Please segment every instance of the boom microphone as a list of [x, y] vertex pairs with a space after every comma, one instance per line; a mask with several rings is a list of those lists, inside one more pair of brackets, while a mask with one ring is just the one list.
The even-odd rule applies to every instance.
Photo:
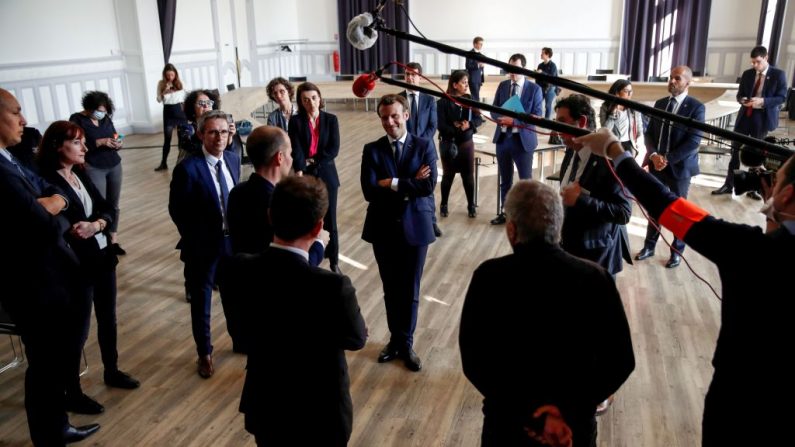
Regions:
[[354, 82], [352, 88], [354, 95], [359, 98], [365, 98], [374, 90], [376, 82], [378, 75], [374, 72], [361, 74]]
[[369, 12], [358, 15], [349, 22], [346, 35], [348, 40], [355, 49], [362, 50], [368, 49], [374, 45], [378, 37], [377, 33], [372, 26], [374, 22], [373, 15]]
[[383, 19], [379, 16], [388, 1], [385, 0], [379, 0], [375, 8], [370, 12], [361, 14], [355, 17], [349, 22], [346, 35], [348, 40], [355, 49], [364, 50], [372, 47], [376, 42], [378, 35], [374, 28], [379, 23], [383, 24]]

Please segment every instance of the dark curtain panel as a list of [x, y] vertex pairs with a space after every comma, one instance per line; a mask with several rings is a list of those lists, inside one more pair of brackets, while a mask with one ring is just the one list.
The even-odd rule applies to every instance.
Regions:
[[[711, 0], [624, 0], [624, 20], [622, 32], [621, 58], [619, 62], [620, 72], [630, 74], [633, 81], [646, 81], [649, 76], [657, 76], [677, 65], [687, 65], [695, 71], [703, 72], [705, 67], [709, 17], [711, 6]], [[671, 66], [660, 60], [660, 54], [672, 45]], [[670, 20], [675, 14], [676, 20]]]
[[[372, 71], [391, 61], [409, 62], [409, 42], [380, 33], [375, 45], [369, 49], [361, 51], [354, 48], [347, 42], [346, 37], [348, 22], [354, 17], [365, 12], [371, 12], [375, 7], [378, 0], [337, 0], [339, 24], [341, 74], [357, 74], [362, 71], [367, 72]], [[381, 13], [387, 27], [408, 32], [408, 18], [402, 9], [393, 2], [388, 2]], [[409, 0], [403, 0], [403, 5], [407, 11], [409, 8]], [[397, 67], [393, 66], [389, 70], [394, 74], [400, 71]]]
[[[770, 42], [766, 47], [768, 51], [768, 59], [770, 64], [776, 65], [777, 55], [779, 49], [781, 38], [784, 19], [784, 13], [787, 1], [785, 0], [778, 0], [771, 30]], [[769, 6], [769, 0], [763, 0], [761, 9], [757, 39], [757, 45], [764, 45], [762, 41], [766, 24], [766, 13]]]
[[161, 37], [163, 46], [164, 58], [164, 63], [168, 63], [170, 58], [173, 41], [176, 13], [176, 0], [157, 0], [158, 9], [161, 32]]

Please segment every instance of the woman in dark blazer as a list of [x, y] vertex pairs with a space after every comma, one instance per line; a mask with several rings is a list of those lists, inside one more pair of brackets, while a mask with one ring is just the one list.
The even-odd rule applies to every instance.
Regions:
[[288, 132], [291, 142], [294, 171], [299, 175], [312, 175], [323, 180], [327, 187], [329, 199], [329, 208], [324, 220], [324, 227], [330, 234], [330, 240], [324, 254], [329, 260], [331, 270], [339, 273], [339, 246], [336, 216], [337, 198], [340, 182], [334, 160], [339, 152], [340, 141], [338, 120], [335, 115], [323, 111], [324, 103], [318, 87], [310, 82], [300, 84], [297, 90], [299, 112], [290, 119]]
[[97, 320], [97, 333], [104, 369], [104, 381], [109, 386], [128, 389], [138, 388], [139, 382], [118, 368], [116, 313], [116, 266], [118, 262], [116, 254], [111, 248], [108, 231], [114, 215], [114, 208], [101, 194], [83, 168], [86, 152], [85, 135], [81, 127], [69, 121], [56, 121], [49, 126], [44, 135], [37, 159], [41, 175], [68, 196], [69, 207], [61, 211], [71, 225], [64, 237], [80, 259], [80, 277], [75, 292], [76, 314], [68, 317], [79, 320], [79, 332], [75, 334], [74, 353], [69, 357], [76, 361], [67, 380], [67, 409], [78, 413], [95, 414], [104, 411], [102, 406], [82, 392], [79, 375], [80, 355], [88, 335], [90, 323], [92, 296]]
[[[462, 180], [468, 204], [467, 208], [469, 217], [473, 218], [477, 216], [474, 200], [474, 148], [473, 135], [483, 121], [478, 111], [461, 107], [448, 98], [444, 97], [437, 102], [438, 125], [440, 140], [440, 152], [443, 169], [443, 175], [441, 185], [441, 195], [440, 213], [443, 218], [448, 216], [448, 200], [452, 184], [456, 173], [460, 173]], [[469, 85], [467, 72], [463, 70], [458, 70], [452, 73], [448, 81], [447, 93], [453, 97], [457, 96], [471, 98], [467, 93]], [[456, 154], [452, 154], [450, 150], [454, 145], [457, 149]]]

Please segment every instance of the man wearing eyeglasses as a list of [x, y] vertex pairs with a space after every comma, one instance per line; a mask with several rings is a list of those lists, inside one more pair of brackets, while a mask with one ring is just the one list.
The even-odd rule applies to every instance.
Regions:
[[[170, 189], [169, 212], [180, 233], [180, 240], [177, 246], [181, 251], [181, 260], [185, 263], [184, 272], [187, 291], [191, 296], [191, 309], [192, 329], [198, 355], [198, 374], [203, 378], [210, 378], [214, 372], [210, 331], [210, 318], [212, 291], [221, 260], [231, 255], [231, 243], [228, 237], [227, 212], [226, 206], [230, 190], [238, 183], [240, 175], [240, 158], [231, 151], [225, 151], [230, 137], [227, 115], [220, 111], [210, 111], [199, 118], [199, 136], [202, 142], [201, 153], [188, 156], [174, 169]], [[219, 283], [222, 302], [225, 288], [223, 282]]]

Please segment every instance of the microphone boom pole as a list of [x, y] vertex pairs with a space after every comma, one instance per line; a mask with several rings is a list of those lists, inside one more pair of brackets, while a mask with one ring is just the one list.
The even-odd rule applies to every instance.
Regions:
[[[575, 81], [560, 77], [555, 77], [533, 71], [490, 58], [476, 52], [464, 50], [408, 33], [390, 28], [385, 26], [383, 20], [375, 20], [372, 27], [377, 31], [381, 31], [397, 38], [406, 40], [433, 48], [448, 54], [454, 54], [501, 68], [507, 72], [524, 75], [580, 93], [625, 106], [653, 117], [667, 120], [693, 128], [734, 141], [742, 143], [761, 155], [773, 157], [785, 162], [794, 152], [786, 148], [725, 129], [661, 110], [644, 104], [615, 96], [589, 87]], [[545, 120], [533, 119], [532, 123], [541, 125], [542, 127], [556, 130], [551, 121]], [[474, 103], [473, 107], [489, 110], [483, 103], [460, 100], [464, 104]], [[503, 110], [498, 113], [524, 120]], [[391, 79], [388, 83], [385, 78], [381, 78], [384, 82], [395, 85]], [[574, 135], [579, 135], [571, 130], [565, 132]], [[414, 85], [410, 88], [418, 90]]]
[[[589, 130], [572, 126], [564, 123], [538, 118], [526, 113], [521, 113], [462, 97], [455, 97], [455, 101], [475, 109], [490, 111], [506, 116], [543, 127], [555, 131], [575, 136], [583, 136], [591, 133]], [[387, 77], [382, 77], [381, 74], [384, 68], [376, 71], [376, 73], [382, 82], [407, 89], [417, 91], [429, 95], [441, 98], [449, 96], [446, 93], [407, 83]]]

